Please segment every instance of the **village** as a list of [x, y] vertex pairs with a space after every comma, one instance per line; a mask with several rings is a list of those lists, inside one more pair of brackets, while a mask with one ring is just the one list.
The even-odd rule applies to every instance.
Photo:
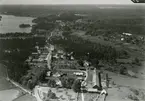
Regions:
[[[87, 92], [94, 93], [98, 93], [98, 97], [99, 99], [99, 94], [100, 92], [100, 96], [104, 95], [104, 100], [100, 100], [103, 101], [104, 101], [106, 96], [107, 96], [107, 89], [109, 86], [109, 81], [108, 74], [105, 74], [96, 70], [96, 68], [92, 69], [93, 68], [89, 68], [90, 66], [89, 62], [85, 61], [84, 62], [84, 68], [85, 66], [86, 70], [75, 69], [63, 68], [65, 65], [72, 65], [75, 61], [74, 57], [73, 56], [73, 52], [67, 54], [62, 50], [56, 50], [54, 46], [50, 44], [48, 45], [47, 46], [43, 48], [39, 48], [37, 45], [36, 47], [38, 51], [37, 53], [32, 53], [32, 57], [29, 57], [29, 59], [25, 61], [27, 62], [32, 66], [37, 66], [43, 68], [43, 66], [47, 66], [48, 70], [46, 75], [46, 79], [51, 82], [48, 83], [52, 83], [53, 81], [55, 82], [51, 85], [47, 85], [47, 83], [41, 83], [34, 88], [34, 90], [37, 89], [39, 93], [36, 98], [40, 97], [41, 101], [47, 101], [48, 98], [49, 100], [52, 99], [48, 97], [49, 93], [47, 92], [52, 92], [56, 94], [57, 98], [61, 98], [60, 99], [59, 101], [62, 101], [67, 99], [73, 101], [75, 101], [77, 97], [74, 91], [70, 88], [69, 91], [65, 90], [69, 93], [73, 93], [69, 95], [73, 97], [70, 97], [69, 99], [64, 96], [62, 96], [63, 93], [65, 89], [63, 87], [60, 77], [66, 76], [69, 78], [73, 78], [74, 82], [75, 81], [79, 80], [81, 83], [81, 85], [77, 84], [76, 86], [80, 86], [82, 88], [76, 88], [79, 90], [75, 92], [82, 93]], [[53, 61], [59, 61], [63, 63], [57, 63], [61, 68], [55, 68], [55, 72], [51, 65], [52, 64], [51, 62]], [[84, 101], [84, 97], [82, 95], [82, 99], [77, 101]], [[68, 61], [68, 63], [62, 62], [63, 61]], [[59, 91], [60, 88], [60, 93]], [[58, 96], [62, 95], [59, 97]], [[73, 85], [72, 83], [71, 85]], [[34, 93], [36, 93], [35, 91]], [[39, 99], [38, 101], [40, 101]], [[70, 62], [72, 63], [69, 63]], [[56, 90], [57, 89], [59, 90]]]
[[[21, 22], [13, 28], [20, 28], [20, 32], [10, 32], [3, 34], [1, 31], [0, 38], [0, 60], [0, 98], [4, 101], [9, 101], [7, 96], [12, 96], [13, 101], [145, 101], [145, 53], [145, 47], [144, 22], [143, 12], [136, 12], [136, 7], [118, 6], [117, 7], [113, 6], [112, 7], [96, 5], [92, 6], [82, 6], [78, 5], [60, 6], [27, 6], [31, 8], [29, 10], [25, 8], [24, 10], [11, 7], [5, 7], [9, 10], [2, 14], [10, 14], [9, 17], [13, 13], [20, 16], [29, 16], [31, 19], [30, 24]], [[17, 21], [18, 17], [11, 16]], [[12, 12], [10, 8], [14, 8]], [[25, 11], [25, 15], [21, 13]], [[23, 17], [23, 19], [29, 19], [24, 17]], [[142, 8], [138, 8], [139, 11]], [[4, 24], [0, 25], [4, 27]], [[10, 93], [13, 92], [13, 95]]]
[[[39, 82], [39, 84], [35, 86], [33, 92], [36, 97], [38, 101], [46, 101], [50, 100], [52, 101], [56, 100], [61, 101], [85, 101], [87, 95], [91, 94], [93, 96], [88, 99], [93, 99], [93, 101], [106, 101], [106, 98], [108, 94], [108, 89], [110, 89], [114, 86], [116, 86], [116, 85], [113, 80], [109, 77], [108, 72], [104, 72], [104, 70], [98, 70], [98, 67], [96, 67], [92, 66], [90, 62], [86, 60], [83, 61], [83, 65], [81, 67], [78, 63], [74, 56], [74, 52], [69, 52], [71, 53], [66, 52], [62, 49], [48, 43], [51, 37], [56, 36], [56, 35], [60, 36], [64, 39], [61, 34], [54, 34], [54, 33], [59, 31], [55, 31], [51, 33], [50, 37], [46, 40], [47, 44], [43, 47], [36, 46], [37, 52], [33, 52], [32, 55], [25, 61], [31, 66], [42, 68], [46, 68], [47, 67], [48, 69], [45, 76], [45, 82]], [[125, 38], [132, 36], [132, 34], [128, 33], [123, 33], [120, 38], [121, 41], [124, 41], [124, 37]], [[130, 75], [132, 76], [136, 75], [131, 72]], [[75, 82], [80, 82], [75, 85], [74, 86]], [[90, 53], [85, 53], [88, 54]]]

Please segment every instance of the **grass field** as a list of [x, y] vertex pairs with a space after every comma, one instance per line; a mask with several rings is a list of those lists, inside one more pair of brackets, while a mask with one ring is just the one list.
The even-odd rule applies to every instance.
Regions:
[[16, 87], [13, 85], [4, 78], [2, 77], [0, 77], [0, 91], [10, 89], [12, 89]]
[[27, 94], [25, 95], [24, 95], [20, 97], [19, 97], [16, 99], [12, 101], [36, 101], [35, 97], [31, 96]]
[[107, 45], [114, 46], [114, 44], [108, 41], [105, 41], [101, 36], [97, 36], [85, 35], [85, 31], [76, 31], [71, 34], [74, 35], [75, 35], [84, 39], [85, 40], [87, 40], [94, 43], [99, 43], [103, 45]]

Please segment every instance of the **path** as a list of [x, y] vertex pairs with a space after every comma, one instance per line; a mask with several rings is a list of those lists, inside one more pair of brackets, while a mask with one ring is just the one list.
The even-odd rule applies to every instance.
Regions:
[[[50, 44], [50, 47], [47, 47], [49, 53], [48, 54], [46, 59], [47, 61], [47, 65], [50, 70], [51, 68], [51, 59], [52, 55], [53, 45]], [[42, 99], [40, 94], [39, 91], [39, 86], [35, 86], [33, 93], [33, 97], [34, 95], [37, 100], [38, 101], [43, 101], [43, 99]], [[52, 32], [51, 32], [49, 37], [46, 39], [49, 40], [52, 36]]]
[[6, 80], [7, 80], [17, 87], [19, 88], [25, 92], [31, 95], [32, 95], [31, 91], [24, 88], [19, 84], [12, 80], [7, 77]]

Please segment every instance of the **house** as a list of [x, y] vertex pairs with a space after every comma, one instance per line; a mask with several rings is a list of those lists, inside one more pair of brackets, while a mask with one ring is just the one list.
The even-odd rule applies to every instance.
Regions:
[[63, 54], [65, 52], [62, 50], [58, 50], [57, 53], [59, 54]]
[[57, 23], [61, 23], [63, 21], [59, 20], [54, 21]]
[[[101, 72], [97, 72], [96, 67], [94, 70], [88, 69], [86, 70], [87, 74], [87, 75], [83, 82], [82, 81], [82, 86], [84, 86], [87, 91], [93, 93], [100, 93], [100, 89], [101, 90], [108, 87], [109, 82], [108, 81], [108, 74], [103, 75], [105, 74]], [[102, 80], [103, 76], [105, 76], [104, 80]]]
[[39, 62], [39, 60], [37, 59], [33, 59], [32, 62], [35, 63]]
[[121, 38], [121, 41], [124, 41], [124, 38]]
[[48, 80], [54, 80], [57, 86], [62, 87], [62, 83], [58, 77], [50, 76], [45, 78]]
[[63, 22], [62, 21], [59, 25], [62, 27], [64, 27], [66, 24]]
[[38, 53], [37, 52], [33, 52], [32, 55], [38, 55]]
[[41, 54], [41, 50], [37, 49], [39, 50], [37, 50], [38, 54]]
[[74, 57], [72, 56], [69, 58], [72, 60], [74, 60]]
[[57, 71], [54, 75], [53, 73], [53, 77], [60, 77], [61, 76]]
[[100, 92], [98, 89], [90, 88], [88, 88], [87, 91], [91, 93], [95, 93]]
[[48, 76], [51, 76], [52, 72], [50, 71], [48, 71], [46, 75], [46, 76], [50, 77]]
[[79, 19], [74, 22], [78, 23], [82, 23], [83, 21], [83, 19]]
[[122, 33], [122, 34], [127, 36], [131, 36], [133, 34], [127, 33]]
[[65, 56], [64, 55], [60, 55], [61, 60], [62, 59], [65, 59]]
[[54, 46], [52, 45], [50, 45], [50, 50], [53, 51], [54, 51]]
[[41, 62], [45, 60], [43, 58], [39, 58], [38, 61]]
[[53, 58], [58, 59], [59, 59], [58, 54], [55, 54], [53, 57]]
[[137, 75], [131, 70], [127, 70], [128, 75], [131, 75], [129, 76], [135, 77]]
[[62, 87], [62, 82], [58, 79], [55, 80], [57, 86]]
[[99, 90], [93, 87], [97, 85], [98, 85], [98, 81], [97, 78], [98, 80], [95, 68], [94, 70], [87, 69], [86, 73], [87, 71], [87, 78], [85, 78], [85, 80], [82, 85], [84, 85], [85, 86], [87, 91], [90, 92], [96, 92]]
[[89, 62], [85, 60], [83, 66], [86, 67], [90, 66], [90, 63]]
[[36, 49], [39, 49], [39, 46], [35, 46]]

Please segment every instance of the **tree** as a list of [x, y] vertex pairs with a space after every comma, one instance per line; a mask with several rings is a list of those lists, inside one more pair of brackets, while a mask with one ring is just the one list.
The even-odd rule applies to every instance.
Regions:
[[55, 80], [51, 79], [47, 81], [49, 82], [47, 83], [49, 87], [56, 87], [57, 86]]
[[51, 99], [56, 99], [57, 98], [55, 93], [53, 93], [49, 88], [47, 95], [48, 98]]
[[79, 80], [75, 80], [72, 86], [72, 89], [75, 90], [73, 91], [77, 93], [81, 92], [81, 81]]
[[72, 86], [74, 82], [74, 78], [71, 78], [67, 76], [64, 76], [60, 78], [62, 85], [64, 88], [71, 89]]
[[141, 65], [140, 60], [136, 57], [134, 61], [135, 64], [137, 65]]
[[121, 67], [120, 72], [120, 74], [125, 75], [126, 75], [127, 69], [126, 67]]

